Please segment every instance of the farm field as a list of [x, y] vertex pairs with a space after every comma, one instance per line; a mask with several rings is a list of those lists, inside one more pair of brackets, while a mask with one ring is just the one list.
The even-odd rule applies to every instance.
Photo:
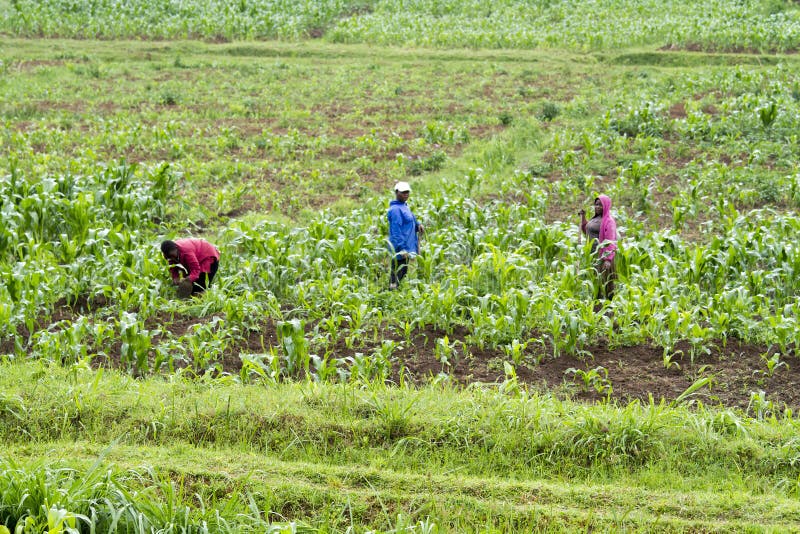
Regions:
[[[13, 532], [570, 532], [576, 531], [781, 532], [800, 530], [800, 368], [797, 364], [800, 258], [796, 238], [800, 225], [798, 7], [790, 2], [646, 2], [498, 2], [490, 12], [478, 3], [460, 2], [155, 3], [0, 1], [0, 279], [0, 523]], [[622, 236], [617, 258], [618, 290], [613, 301], [597, 302], [591, 245], [579, 237], [577, 211], [608, 193]], [[204, 237], [221, 248], [220, 275], [205, 296], [177, 299], [158, 244], [185, 235]], [[427, 228], [419, 255], [399, 290], [389, 292], [386, 209], [398, 179], [412, 183], [410, 206]]]

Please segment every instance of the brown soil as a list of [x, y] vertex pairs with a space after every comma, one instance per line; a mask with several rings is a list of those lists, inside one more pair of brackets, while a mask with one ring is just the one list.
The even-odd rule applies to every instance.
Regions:
[[[59, 59], [57, 60], [28, 60], [12, 62], [10, 66], [11, 69], [22, 71], [27, 71], [36, 70], [41, 67], [48, 67], [61, 66], [65, 64], [66, 60]], [[84, 63], [86, 60], [74, 58], [69, 61], [77, 63]]]
[[684, 104], [682, 102], [678, 102], [672, 106], [669, 110], [669, 115], [671, 119], [677, 119], [684, 118], [687, 116]]
[[[665, 366], [663, 349], [649, 344], [610, 348], [604, 339], [583, 348], [582, 355], [566, 354], [555, 355], [547, 342], [524, 351], [522, 359], [515, 369], [519, 383], [539, 391], [548, 391], [558, 396], [590, 402], [608, 399], [622, 403], [633, 401], [674, 401], [697, 380], [708, 378], [708, 383], [688, 398], [692, 401], [710, 405], [749, 409], [752, 396], [762, 392], [778, 411], [786, 407], [796, 410], [800, 409], [800, 365], [796, 365], [796, 349], [790, 350], [780, 358], [783, 363], [770, 376], [764, 356], [775, 354], [773, 348], [731, 339], [710, 344], [708, 353], [699, 350], [693, 359], [690, 344], [683, 342], [675, 347], [671, 365]], [[484, 383], [500, 383], [507, 379], [503, 362], [511, 361], [501, 348], [479, 347], [468, 343], [468, 331], [459, 325], [449, 332], [429, 327], [413, 330], [408, 338], [396, 327], [384, 325], [375, 331], [368, 329], [368, 335], [345, 344], [346, 330], [342, 330], [340, 338], [327, 347], [309, 347], [311, 354], [329, 354], [341, 360], [358, 354], [371, 355], [386, 340], [395, 341], [391, 381], [399, 381], [401, 372], [405, 379], [421, 384], [443, 373], [459, 384]], [[280, 344], [274, 321], [267, 319], [233, 339], [211, 365], [220, 373], [238, 374], [242, 366], [240, 354], [268, 352], [271, 348], [281, 355]], [[187, 334], [194, 326], [213, 322], [214, 316], [201, 318], [164, 314], [147, 320], [146, 328], [160, 332], [151, 339], [154, 349], [166, 338], [175, 338]], [[81, 299], [72, 304], [62, 303], [48, 322], [37, 327], [57, 329], [56, 321], [74, 320], [79, 313], [95, 311], [107, 304], [101, 299]], [[113, 346], [99, 348], [106, 356], [97, 356], [93, 362], [96, 367], [120, 367], [120, 342]], [[15, 336], [0, 339], [0, 354], [14, 352], [15, 338], [25, 346], [30, 335], [22, 326]], [[436, 349], [437, 341], [446, 336], [453, 349], [446, 362], [441, 361]], [[186, 361], [175, 362], [176, 368], [189, 366], [193, 356], [189, 354]], [[309, 334], [319, 325], [308, 324], [305, 331]]]
[[[657, 402], [663, 399], [669, 402], [677, 398], [698, 379], [708, 377], [711, 382], [689, 398], [708, 404], [748, 409], [752, 393], [763, 391], [779, 410], [785, 405], [795, 410], [800, 406], [800, 367], [794, 364], [794, 355], [784, 355], [781, 360], [788, 363], [779, 367], [771, 376], [767, 376], [767, 366], [761, 354], [774, 353], [769, 347], [753, 345], [729, 339], [726, 344], [717, 341], [710, 349], [710, 354], [697, 354], [692, 362], [689, 343], [680, 343], [674, 348], [671, 367], [665, 368], [663, 349], [652, 345], [640, 345], [611, 348], [603, 341], [584, 348], [584, 355], [563, 354], [556, 357], [550, 352], [534, 355], [528, 353], [516, 370], [518, 380], [536, 389], [579, 400], [592, 401], [606, 399], [608, 391], [602, 386], [611, 385], [610, 398], [624, 403], [635, 400], [649, 402], [650, 396]], [[423, 380], [444, 371], [462, 384], [477, 382], [490, 383], [502, 382], [505, 378], [503, 362], [510, 360], [501, 349], [481, 349], [457, 344], [460, 357], [451, 359], [451, 365], [443, 366], [435, 354], [435, 340], [445, 336], [444, 332], [427, 330], [416, 334], [410, 347], [401, 352], [403, 365], [417, 381]], [[587, 385], [582, 378], [581, 371], [590, 373], [596, 369], [599, 378]], [[456, 331], [448, 336], [450, 343], [464, 340], [464, 332]]]

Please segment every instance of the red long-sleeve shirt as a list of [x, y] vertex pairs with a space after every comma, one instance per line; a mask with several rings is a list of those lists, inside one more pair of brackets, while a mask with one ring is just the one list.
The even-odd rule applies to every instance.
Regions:
[[[215, 246], [205, 240], [197, 238], [184, 238], [175, 241], [179, 252], [179, 256], [178, 263], [184, 267], [188, 272], [188, 277], [192, 282], [196, 282], [202, 272], [209, 273], [212, 264], [220, 258], [219, 252]], [[179, 268], [174, 267], [170, 269], [173, 280], [177, 281], [180, 277]]]

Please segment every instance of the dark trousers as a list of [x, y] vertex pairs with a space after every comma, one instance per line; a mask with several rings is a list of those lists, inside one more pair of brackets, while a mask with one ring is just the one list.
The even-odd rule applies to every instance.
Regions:
[[398, 284], [407, 274], [409, 259], [408, 257], [394, 257], [392, 260], [390, 270], [390, 283]]
[[608, 268], [603, 268], [603, 263], [599, 261], [596, 268], [598, 273], [599, 283], [597, 298], [599, 300], [612, 300], [615, 292], [616, 270], [614, 261], [612, 260]]
[[193, 285], [192, 290], [192, 294], [198, 294], [204, 292], [211, 284], [217, 272], [219, 263], [216, 259], [211, 265], [208, 273], [202, 272], [198, 278]]

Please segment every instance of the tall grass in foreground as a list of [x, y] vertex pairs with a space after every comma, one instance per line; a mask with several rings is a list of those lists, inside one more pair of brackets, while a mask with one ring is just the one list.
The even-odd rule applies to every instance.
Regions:
[[709, 470], [745, 474], [788, 495], [800, 494], [800, 423], [791, 411], [780, 412], [773, 406], [752, 406], [757, 419], [737, 410], [684, 406], [692, 400], [691, 391], [672, 405], [657, 403], [604, 404], [591, 407], [528, 391], [511, 378], [499, 386], [456, 388], [443, 381], [424, 387], [390, 387], [374, 382], [325, 385], [312, 382], [242, 385], [232, 380], [189, 382], [177, 374], [167, 381], [159, 379], [137, 380], [113, 372], [97, 373], [76, 367], [5, 364], [0, 381], [0, 439], [8, 443], [34, 441], [75, 440], [136, 445], [166, 445], [174, 443], [230, 447], [260, 452], [288, 461], [335, 463], [384, 463], [390, 456], [392, 469], [402, 471], [448, 472], [454, 469], [467, 475], [529, 478], [555, 476], [579, 479], [616, 472], [632, 473], [660, 466], [686, 477], [701, 476]]
[[[443, 381], [424, 387], [388, 387], [379, 383], [343, 384], [298, 383], [239, 385], [231, 380], [187, 381], [179, 373], [168, 379], [134, 379], [122, 374], [28, 363], [0, 366], [0, 437], [6, 448], [0, 455], [0, 522], [20, 532], [454, 532], [568, 531], [615, 526], [629, 530], [662, 527], [668, 531], [734, 531], [752, 527], [768, 513], [767, 529], [778, 531], [800, 518], [796, 497], [800, 492], [800, 426], [792, 413], [765, 413], [757, 420], [737, 411], [690, 405], [691, 392], [674, 405], [647, 403], [584, 405], [528, 392], [512, 379], [497, 387], [455, 388]], [[602, 503], [594, 502], [592, 495], [604, 495]]]
[[[100, 461], [87, 470], [53, 466], [44, 461], [23, 466], [9, 460], [0, 459], [0, 533], [30, 534], [44, 532], [51, 534], [98, 533], [111, 534], [142, 534], [162, 532], [208, 534], [250, 532], [284, 534], [345, 531], [324, 520], [319, 528], [303, 522], [283, 521], [273, 512], [261, 509], [257, 500], [263, 500], [247, 491], [235, 492], [218, 498], [202, 496], [181, 477], [174, 479], [150, 470], [117, 470], [101, 467]], [[424, 522], [410, 523], [398, 515], [395, 526], [412, 531], [422, 526], [432, 530], [436, 526]]]

